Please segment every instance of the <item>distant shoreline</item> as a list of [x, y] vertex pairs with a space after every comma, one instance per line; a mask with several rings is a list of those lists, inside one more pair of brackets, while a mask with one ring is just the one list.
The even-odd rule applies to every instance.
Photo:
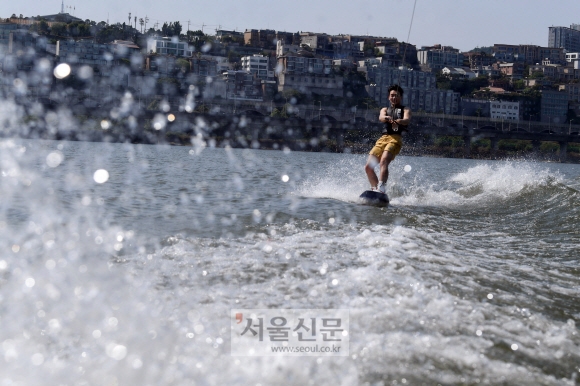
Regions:
[[[154, 129], [157, 116], [147, 119], [143, 117], [138, 121], [131, 124], [129, 119], [124, 118], [114, 121], [109, 118], [89, 117], [77, 117], [69, 126], [76, 129], [52, 128], [42, 119], [30, 119], [21, 121], [18, 129], [4, 129], [0, 135], [5, 138], [18, 138], [142, 144], [165, 144], [175, 146], [191, 146], [194, 141], [214, 141], [215, 147], [250, 148], [269, 150], [280, 150], [287, 148], [293, 151], [365, 154], [371, 149], [380, 134], [380, 126], [360, 130], [354, 123], [343, 127], [333, 127], [320, 121], [303, 122], [290, 119], [279, 120], [268, 117], [246, 118], [244, 122], [224, 116], [213, 117], [201, 123], [195, 120], [178, 118], [173, 122], [165, 122], [159, 130]], [[569, 143], [565, 159], [560, 159], [559, 146], [557, 142], [544, 141], [539, 148], [533, 148], [531, 141], [521, 140], [500, 140], [496, 145], [496, 150], [492, 151], [489, 139], [481, 139], [471, 142], [469, 154], [465, 154], [464, 138], [441, 135], [436, 137], [410, 132], [404, 139], [401, 155], [422, 157], [493, 160], [526, 160], [544, 162], [555, 162], [576, 164], [580, 163], [580, 143]]]
[[[495, 155], [491, 155], [489, 149], [481, 151], [477, 148], [472, 150], [469, 156], [464, 155], [462, 149], [450, 147], [426, 146], [418, 146], [412, 143], [403, 145], [400, 155], [405, 156], [460, 159], [508, 161], [529, 161], [559, 163], [580, 164], [580, 153], [568, 153], [567, 160], [560, 160], [559, 156], [557, 152], [545, 152], [523, 151], [511, 152], [498, 150]], [[357, 144], [345, 144], [340, 150], [334, 143], [323, 143], [315, 147], [305, 147], [303, 148], [295, 143], [290, 143], [282, 141], [275, 142], [266, 140], [261, 140], [259, 150], [282, 150], [286, 147], [292, 151], [317, 152], [359, 154], [367, 154], [372, 147], [372, 143], [367, 145]], [[172, 146], [192, 146], [191, 141], [170, 141], [176, 138], [169, 133], [169, 137], [167, 143]], [[233, 148], [246, 148], [242, 146], [234, 146], [230, 143], [227, 144]], [[223, 147], [226, 145], [218, 146]]]

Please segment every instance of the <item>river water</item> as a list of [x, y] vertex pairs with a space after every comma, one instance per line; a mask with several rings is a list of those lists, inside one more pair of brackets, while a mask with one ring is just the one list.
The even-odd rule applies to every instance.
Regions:
[[[50, 384], [167, 385], [333, 385], [452, 384], [575, 385], [580, 363], [579, 317], [580, 167], [575, 165], [526, 162], [484, 161], [399, 156], [391, 166], [388, 209], [358, 205], [357, 196], [369, 186], [363, 170], [365, 155], [213, 148], [198, 141], [194, 147], [181, 147], [33, 140], [1, 140], [0, 145], [1, 191], [0, 232], [0, 385]], [[348, 309], [350, 314], [350, 349], [348, 357], [235, 357], [230, 355], [230, 309]]]

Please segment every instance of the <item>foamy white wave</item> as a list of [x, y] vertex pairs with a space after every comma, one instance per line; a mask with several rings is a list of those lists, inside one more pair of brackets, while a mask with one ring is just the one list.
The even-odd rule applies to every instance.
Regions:
[[[371, 188], [364, 170], [364, 166], [366, 162], [367, 155], [359, 155], [340, 158], [334, 162], [321, 165], [320, 169], [315, 177], [310, 177], [301, 183], [297, 188], [295, 194], [305, 197], [314, 198], [330, 198], [342, 201], [358, 203], [360, 194], [364, 191]], [[390, 174], [387, 193], [392, 196], [394, 191], [404, 189], [403, 186], [408, 183], [412, 175], [409, 173], [412, 169], [408, 164], [409, 157], [399, 157], [402, 159], [397, 159], [389, 166]], [[376, 172], [378, 176], [379, 168], [376, 167]]]
[[397, 205], [445, 206], [454, 207], [488, 202], [492, 200], [510, 198], [528, 189], [546, 185], [553, 181], [561, 182], [562, 178], [558, 173], [554, 173], [538, 164], [513, 162], [507, 163], [502, 162], [496, 165], [482, 164], [469, 168], [466, 172], [457, 173], [441, 183], [428, 185], [417, 184], [407, 188], [407, 194], [392, 199], [392, 203]]
[[[578, 341], [573, 322], [555, 322], [526, 309], [514, 309], [509, 300], [512, 295], [478, 284], [477, 279], [493, 274], [492, 270], [479, 272], [473, 265], [490, 258], [482, 253], [471, 253], [444, 234], [429, 233], [399, 226], [395, 227], [376, 226], [358, 229], [347, 226], [305, 233], [298, 228], [284, 226], [271, 229], [269, 234], [255, 234], [243, 239], [218, 241], [182, 240], [154, 255], [157, 265], [150, 266], [152, 275], [186, 281], [190, 289], [191, 306], [198, 308], [197, 304], [206, 303], [212, 307], [204, 308], [215, 325], [227, 320], [225, 303], [233, 301], [239, 307], [299, 308], [305, 305], [317, 308], [341, 307], [351, 309], [351, 357], [355, 366], [344, 373], [351, 379], [367, 379], [369, 373], [390, 374], [391, 379], [405, 379], [410, 382], [433, 378], [433, 367], [419, 365], [411, 374], [404, 365], [410, 362], [434, 364], [437, 369], [436, 379], [449, 383], [474, 382], [498, 382], [504, 377], [513, 381], [552, 384], [560, 382], [536, 369], [519, 366], [506, 367], [504, 360], [488, 358], [480, 353], [505, 347], [510, 352], [551, 361], [550, 357], [573, 350]], [[285, 374], [301, 377], [300, 369], [280, 365]], [[247, 359], [246, 364], [258, 371], [262, 370], [264, 363]], [[496, 281], [509, 280], [509, 275], [495, 272]], [[326, 360], [318, 367], [323, 373], [330, 371]], [[160, 292], [173, 292], [175, 288], [170, 284]], [[557, 347], [564, 339], [570, 342], [565, 348]], [[183, 277], [183, 267], [189, 267], [189, 277]], [[222, 366], [228, 366], [228, 361], [223, 359]], [[213, 326], [207, 330], [217, 332]]]
[[[0, 379], [7, 384], [284, 384], [378, 384], [436, 382], [444, 384], [479, 383], [548, 384], [573, 384], [572, 370], [580, 342], [575, 323], [544, 311], [543, 306], [575, 300], [576, 277], [554, 261], [547, 271], [541, 259], [515, 258], [522, 250], [506, 252], [506, 245], [527, 240], [495, 230], [458, 231], [447, 223], [437, 229], [418, 226], [384, 225], [392, 212], [387, 210], [361, 221], [322, 221], [294, 218], [285, 223], [251, 224], [246, 236], [232, 236], [226, 239], [149, 233], [147, 239], [101, 216], [104, 202], [100, 197], [119, 175], [111, 169], [111, 178], [100, 185], [93, 180], [94, 164], [78, 172], [70, 163], [75, 154], [47, 146], [30, 158], [30, 149], [8, 140], [0, 152], [1, 233], [0, 278]], [[335, 358], [238, 358], [230, 356], [230, 312], [232, 308], [346, 308], [350, 310], [350, 357]], [[368, 183], [363, 173], [364, 158], [348, 156], [343, 160], [335, 157], [323, 173], [306, 173], [297, 184], [306, 197], [314, 197], [329, 186], [340, 192], [335, 198], [357, 196]], [[514, 164], [513, 170], [475, 167], [451, 177], [432, 189], [432, 202], [474, 199], [488, 191], [498, 196], [509, 190], [489, 181], [496, 174], [514, 175], [522, 171]], [[391, 187], [410, 186], [409, 196], [431, 186], [417, 174], [400, 172], [405, 162], [395, 165]], [[127, 173], [133, 187], [143, 196], [149, 194], [139, 172]], [[461, 188], [475, 184], [484, 186], [469, 197]], [[132, 195], [126, 200], [107, 204], [121, 209], [131, 206]], [[161, 204], [151, 216], [162, 216], [168, 209]], [[154, 198], [156, 204], [176, 197], [169, 194]], [[164, 185], [168, 192], [182, 187], [181, 183]], [[528, 243], [525, 251], [538, 251], [538, 244]], [[63, 167], [68, 171], [63, 179], [54, 176]], [[322, 218], [328, 214], [325, 208], [312, 212]], [[168, 156], [166, 171], [171, 170], [175, 158]], [[63, 183], [67, 186], [55, 195], [55, 185]], [[257, 182], [241, 175], [246, 186]], [[526, 188], [526, 178], [521, 179], [519, 191]], [[409, 215], [409, 224], [422, 213]], [[93, 159], [80, 157], [84, 165]]]

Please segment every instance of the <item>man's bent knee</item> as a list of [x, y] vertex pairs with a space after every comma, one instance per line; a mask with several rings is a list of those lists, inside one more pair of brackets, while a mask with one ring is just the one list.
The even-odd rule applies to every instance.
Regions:
[[377, 157], [371, 156], [369, 156], [369, 158], [366, 164], [364, 169], [369, 168], [373, 170], [378, 164], [379, 166], [380, 161]]

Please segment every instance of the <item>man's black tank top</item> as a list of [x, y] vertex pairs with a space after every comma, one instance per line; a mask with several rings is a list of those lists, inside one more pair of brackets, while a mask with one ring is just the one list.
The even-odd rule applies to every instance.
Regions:
[[[401, 136], [402, 132], [408, 131], [408, 125], [401, 125], [399, 124], [397, 128], [393, 128], [391, 123], [387, 122], [384, 127], [382, 134], [386, 134], [390, 135], [397, 134]], [[396, 107], [387, 107], [387, 115], [392, 117], [395, 119], [404, 119], [404, 111], [405, 107], [401, 105], [397, 105]]]

